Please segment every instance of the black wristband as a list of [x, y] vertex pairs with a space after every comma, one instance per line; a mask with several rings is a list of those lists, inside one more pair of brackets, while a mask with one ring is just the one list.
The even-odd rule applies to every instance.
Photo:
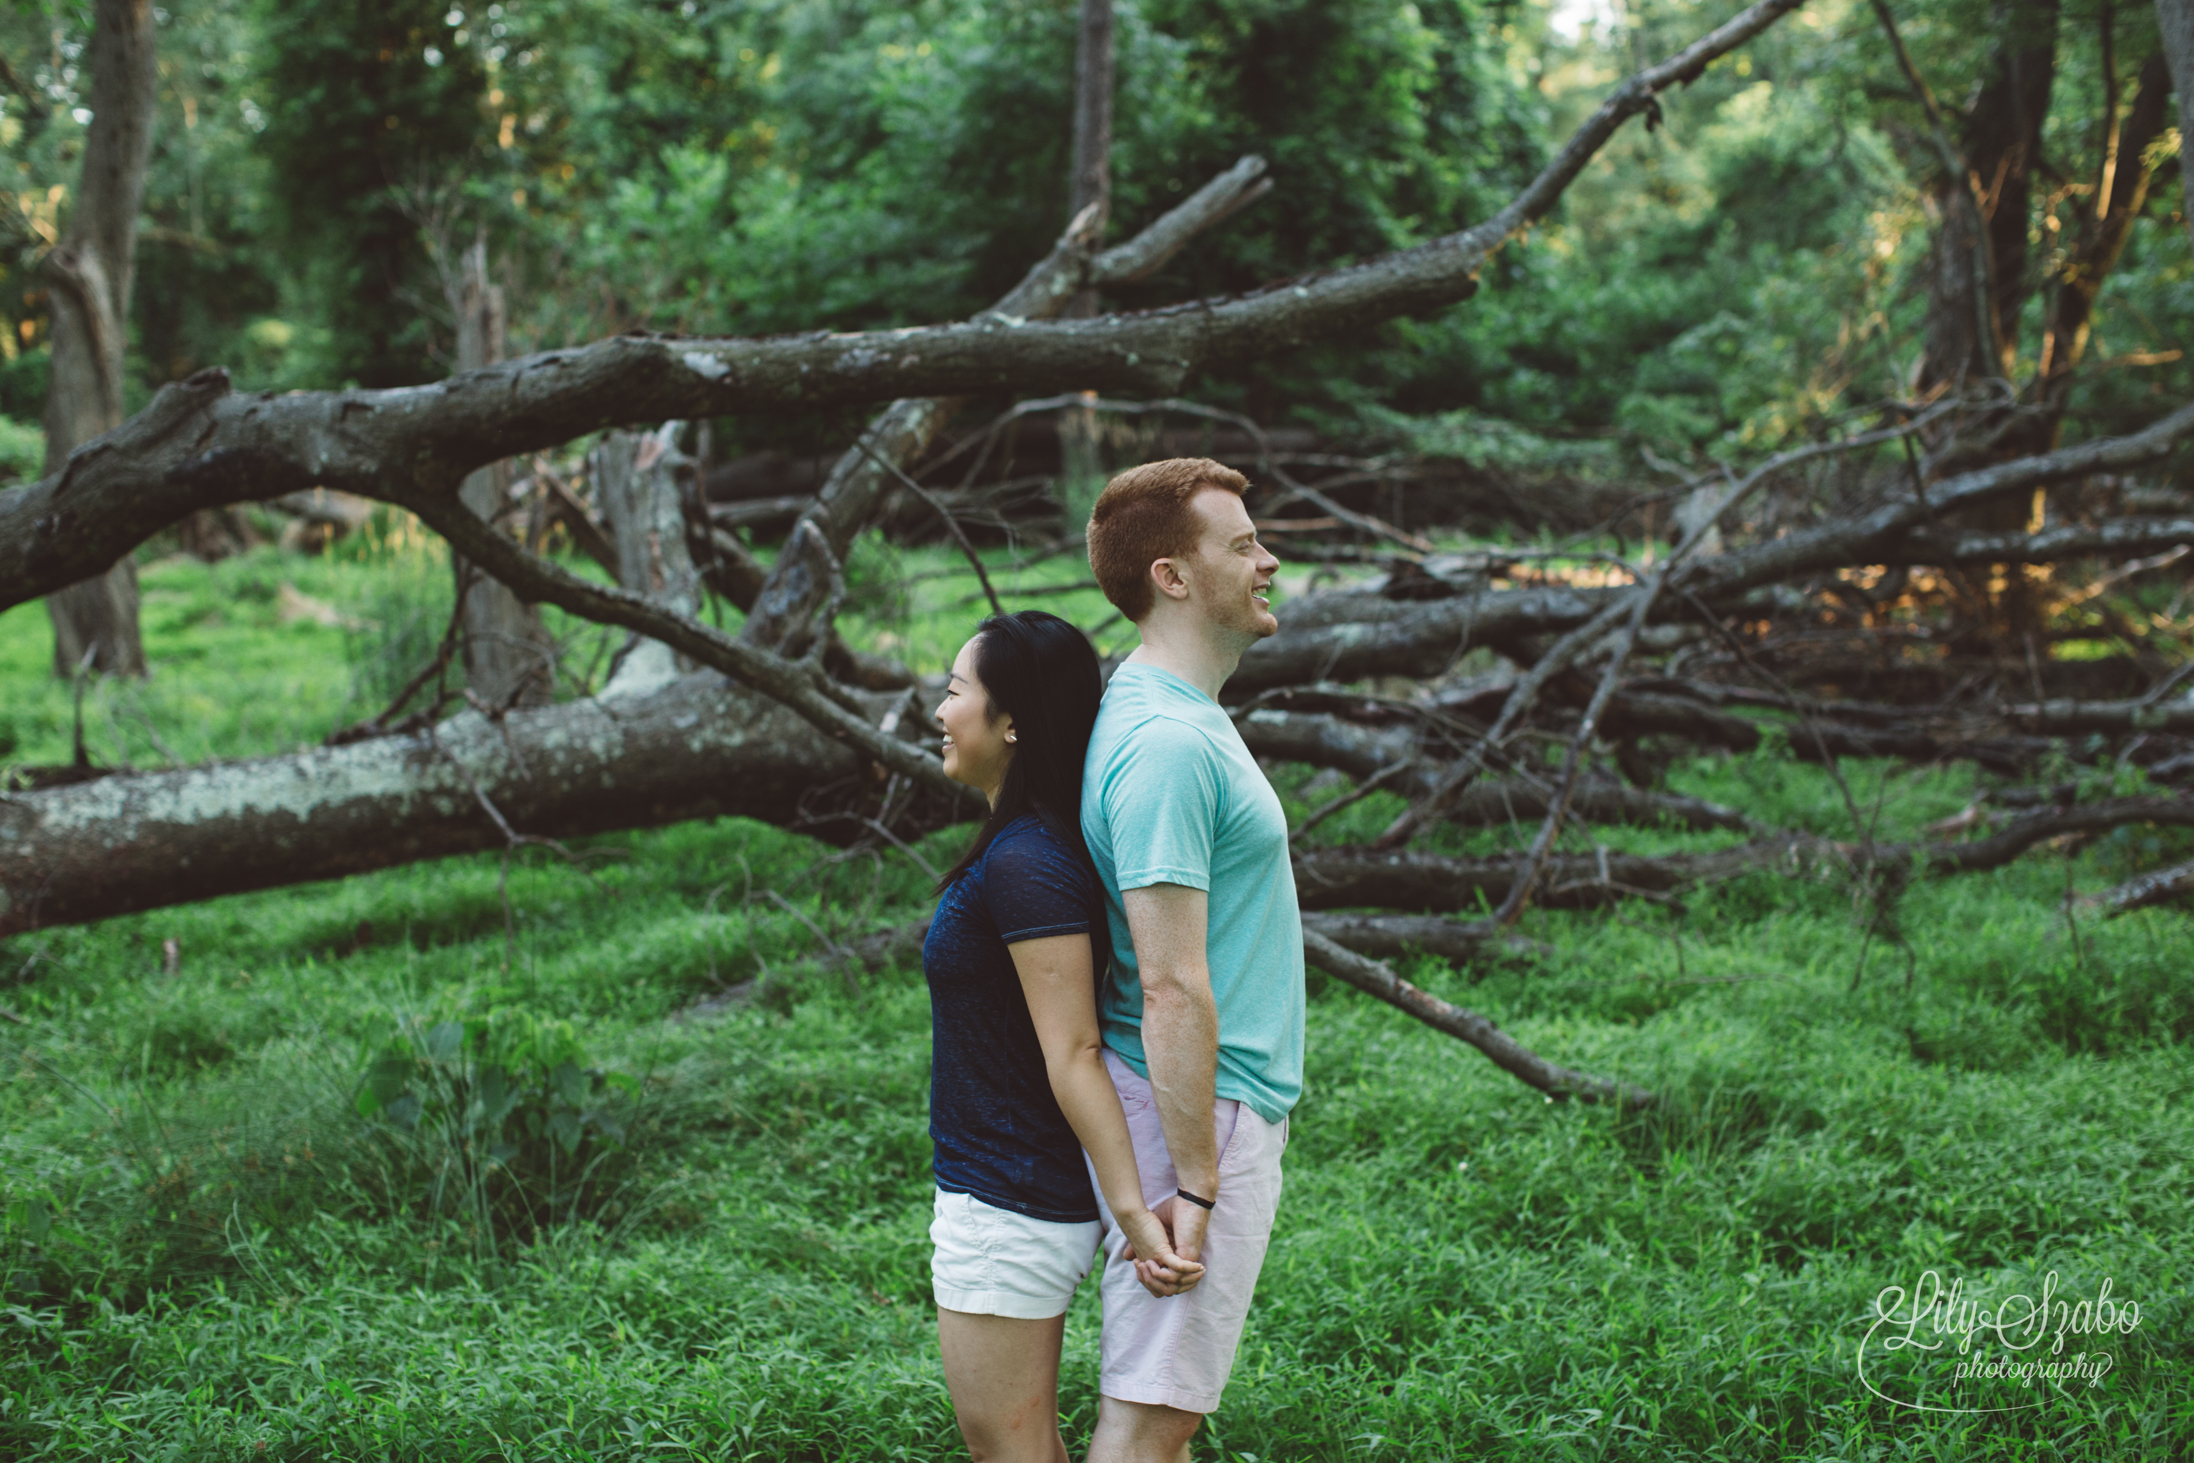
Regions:
[[1198, 1206], [1207, 1211], [1215, 1209], [1215, 1200], [1208, 1200], [1190, 1193], [1184, 1189], [1176, 1188], [1178, 1197]]

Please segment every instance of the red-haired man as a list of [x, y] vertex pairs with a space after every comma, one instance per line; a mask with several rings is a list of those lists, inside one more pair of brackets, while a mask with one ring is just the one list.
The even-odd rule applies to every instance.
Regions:
[[[1190, 1436], [1221, 1400], [1279, 1200], [1288, 1114], [1301, 1092], [1305, 1003], [1303, 950], [1283, 809], [1216, 697], [1246, 648], [1279, 628], [1268, 604], [1278, 562], [1257, 540], [1240, 473], [1206, 459], [1168, 459], [1117, 475], [1096, 502], [1088, 532], [1090, 562], [1106, 595], [1139, 630], [1141, 643], [1109, 681], [1090, 745], [1083, 789], [1082, 826], [1104, 890], [1114, 961], [1099, 1001], [1105, 1056], [1129, 1120], [1146, 1199], [1172, 1232], [1179, 1255], [1205, 1264], [1201, 1280], [1169, 1287], [1166, 1273], [1137, 1258], [1105, 1213], [1101, 1406], [1089, 1463], [1186, 1463]], [[1156, 1299], [1145, 1284], [1176, 1292]]]

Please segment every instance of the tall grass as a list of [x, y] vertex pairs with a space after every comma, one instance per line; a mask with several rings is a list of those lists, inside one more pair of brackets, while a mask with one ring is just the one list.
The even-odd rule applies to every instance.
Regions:
[[[915, 970], [823, 976], [806, 922], [752, 890], [773, 889], [828, 933], [918, 913], [926, 881], [904, 856], [828, 864], [800, 837], [730, 819], [595, 841], [621, 858], [514, 864], [515, 945], [506, 948], [496, 860], [471, 857], [42, 933], [0, 944], [0, 1201], [0, 1456], [77, 1458], [946, 1458], [958, 1455], [926, 1294], [928, 1004]], [[1313, 975], [1307, 1094], [1294, 1116], [1282, 1215], [1231, 1388], [1195, 1448], [1206, 1459], [2172, 1459], [2194, 1451], [2188, 1248], [2194, 985], [2183, 913], [2068, 926], [2063, 855], [2042, 852], [1996, 873], [1914, 886], [1899, 909], [1911, 956], [1877, 947], [1854, 989], [1864, 923], [1845, 889], [1757, 874], [1663, 910], [1531, 916], [1540, 956], [1472, 972], [1417, 960], [1410, 977], [1489, 1014], [1545, 1055], [1662, 1093], [1646, 1115], [1549, 1104], [1459, 1044]], [[2018, 1388], [1905, 1365], [1891, 1382], [1999, 1413], [1924, 1414], [1870, 1394], [1854, 1367], [1880, 1292], [1932, 1269], [1978, 1293], [2112, 1287], [2143, 1311], [2100, 1386]], [[221, 603], [222, 624], [150, 634], [169, 744], [239, 752], [309, 741], [350, 710], [342, 631], [253, 619], [216, 571], [166, 564], [147, 583]], [[1845, 837], [1849, 812], [1817, 770], [1769, 756], [1680, 765], [1681, 789]], [[943, 557], [909, 554], [901, 591], [864, 601], [910, 660], [938, 665], [975, 615]], [[1863, 808], [1886, 777], [1882, 835], [1895, 837], [1963, 804], [1972, 774], [1848, 767]], [[1095, 1418], [1096, 1298], [1082, 1294], [1069, 1318], [1062, 1409], [1076, 1450]], [[275, 561], [256, 570], [338, 605], [367, 604], [386, 565]], [[2078, 851], [2069, 874], [2086, 888], [2180, 851], [2144, 831]], [[20, 611], [0, 622], [0, 685], [11, 711], [50, 705], [44, 665], [19, 645]], [[610, 1127], [527, 1140], [521, 1107], [583, 1115], [609, 1088], [588, 1070], [629, 1079]], [[182, 713], [262, 670], [297, 687], [264, 712]], [[767, 972], [769, 997], [706, 1023], [671, 1020], [690, 1001]], [[1716, 837], [1663, 829], [1599, 829], [1612, 847], [1702, 847]], [[534, 1082], [488, 1133], [487, 1067]], [[1337, 840], [1380, 826], [1396, 808], [1376, 795], [1328, 825]], [[389, 1116], [407, 1090], [444, 1119], [425, 1139]], [[1279, 771], [1291, 817], [1318, 801], [1302, 768]], [[1450, 847], [1501, 847], [1498, 831], [1442, 835]], [[965, 830], [928, 841], [934, 864]]]

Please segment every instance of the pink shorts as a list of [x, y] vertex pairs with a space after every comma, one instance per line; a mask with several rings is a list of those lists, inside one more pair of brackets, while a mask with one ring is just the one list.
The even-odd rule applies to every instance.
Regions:
[[[1281, 1159], [1287, 1140], [1287, 1123], [1272, 1124], [1233, 1099], [1220, 1099], [1213, 1104], [1221, 1187], [1200, 1254], [1206, 1274], [1190, 1292], [1164, 1299], [1152, 1297], [1136, 1278], [1133, 1263], [1120, 1258], [1125, 1241], [1099, 1188], [1098, 1200], [1103, 1226], [1101, 1394], [1118, 1399], [1207, 1414], [1217, 1409], [1241, 1338], [1255, 1284], [1266, 1252], [1282, 1186]], [[1148, 1082], [1108, 1049], [1103, 1057], [1122, 1100], [1147, 1205], [1174, 1197], [1178, 1181]]]

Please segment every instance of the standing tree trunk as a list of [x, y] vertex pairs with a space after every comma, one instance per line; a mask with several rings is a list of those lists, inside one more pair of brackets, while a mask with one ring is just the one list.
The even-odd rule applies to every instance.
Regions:
[[1110, 189], [1109, 160], [1111, 148], [1115, 60], [1113, 0], [1082, 0], [1078, 38], [1072, 168], [1068, 214], [1070, 220], [1091, 204], [1099, 205], [1101, 219], [1109, 210]]
[[2194, 138], [2194, 0], [2157, 0], [2156, 8], [2163, 47], [2177, 95], [2181, 132], [2181, 186], [2187, 198], [2181, 209], [2187, 219], [2190, 233], [2194, 233]]
[[2095, 300], [2118, 261], [2144, 203], [2150, 181], [2149, 148], [2168, 126], [2171, 79], [2163, 58], [2155, 56], [2142, 69], [2133, 101], [2123, 118], [2109, 118], [2112, 143], [2098, 174], [2096, 212], [2084, 222], [2050, 301], [2038, 368], [2040, 400], [2046, 412], [2030, 437], [2033, 451], [2049, 451], [2058, 446], [2073, 375], [2088, 344]]
[[[87, 130], [80, 186], [63, 237], [44, 263], [51, 284], [51, 379], [45, 411], [46, 473], [58, 472], [74, 448], [123, 422], [126, 327], [138, 216], [142, 203], [157, 99], [156, 24], [150, 0], [97, 0], [90, 51], [92, 120]], [[126, 555], [104, 573], [54, 593], [46, 600], [54, 631], [56, 672], [66, 678], [86, 665], [108, 674], [142, 676], [146, 669], [138, 621], [138, 592], [133, 560]]]
[[[1970, 180], [1947, 176], [1941, 183], [1944, 205], [1930, 280], [1926, 354], [1920, 385], [2009, 377], [2016, 358], [2019, 311], [2033, 284], [2027, 277], [2033, 169], [2040, 163], [2041, 137], [2054, 85], [2058, 0], [2006, 0], [1997, 9], [1998, 40], [1960, 143]], [[1950, 194], [1970, 190], [1976, 195], [1977, 210], [1959, 208]], [[1968, 264], [1975, 257], [1986, 261], [1985, 275]], [[1976, 210], [1982, 238], [1972, 238]]]
[[[1109, 217], [1112, 120], [1115, 68], [1113, 0], [1082, 0], [1078, 31], [1068, 219], [1072, 222], [1093, 205], [1097, 210], [1089, 235], [1101, 241]], [[1060, 412], [1057, 422], [1069, 519], [1076, 517], [1085, 500], [1092, 502], [1102, 481], [1098, 418], [1091, 408], [1070, 407]], [[1063, 318], [1090, 318], [1098, 312], [1098, 292], [1094, 288], [1079, 290], [1061, 313]]]
[[[482, 575], [470, 575], [465, 561], [453, 558], [460, 593], [472, 579], [463, 612], [462, 643], [468, 688], [493, 708], [545, 705], [553, 698], [553, 646], [535, 611], [499, 582]], [[465, 252], [456, 300], [458, 369], [478, 369], [503, 359], [506, 353], [506, 314], [503, 290], [489, 281], [484, 237]], [[508, 507], [509, 463], [497, 462], [468, 475], [459, 491], [464, 507], [494, 524]]]
[[[2028, 278], [2033, 172], [2041, 163], [2042, 135], [2054, 82], [2060, 0], [2000, 0], [1993, 13], [1997, 38], [1950, 164], [1963, 169], [1964, 177], [1947, 171], [1938, 186], [1941, 220], [1928, 262], [1925, 349], [1918, 384], [1923, 392], [1935, 387], [1970, 388], [2010, 378], [2016, 366], [2020, 310], [2034, 283]], [[1968, 650], [2014, 657], [2037, 642], [2041, 617], [2037, 589], [2023, 565], [2004, 565], [1966, 575], [1975, 598], [1991, 605], [1989, 624], [1975, 627]], [[1973, 527], [2002, 532], [2024, 529], [2041, 508], [2039, 499], [1992, 504], [1965, 520]], [[1988, 460], [2003, 460], [2037, 452], [2032, 423], [1992, 440]]]
[[[674, 443], [680, 423], [673, 421], [654, 434], [608, 432], [589, 456], [589, 471], [596, 499], [615, 544], [620, 584], [679, 614], [696, 617], [700, 608], [700, 578], [688, 549], [686, 523], [674, 472], [682, 462]], [[621, 695], [660, 684], [698, 668], [659, 641], [640, 637], [621, 657], [602, 695]]]

